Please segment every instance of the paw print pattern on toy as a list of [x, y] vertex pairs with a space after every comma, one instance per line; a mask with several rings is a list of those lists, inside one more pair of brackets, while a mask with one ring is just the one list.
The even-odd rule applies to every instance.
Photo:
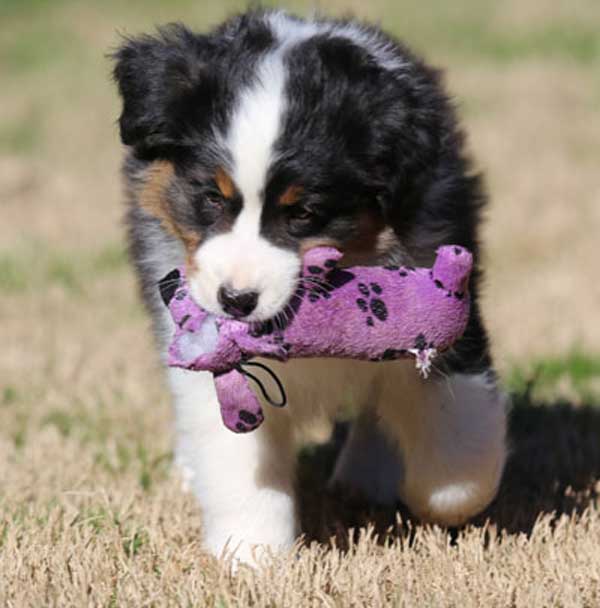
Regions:
[[263, 420], [264, 416], [258, 416], [251, 412], [242, 408], [238, 413], [239, 420], [235, 425], [237, 430], [244, 433], [253, 430], [259, 426]]
[[309, 302], [315, 303], [322, 299], [330, 299], [332, 292], [347, 284], [355, 278], [354, 274], [346, 270], [335, 267], [338, 262], [334, 259], [326, 259], [322, 266], [313, 263], [306, 266], [303, 278], [303, 283], [307, 289]]
[[382, 295], [383, 291], [382, 287], [376, 282], [370, 282], [369, 285], [359, 282], [357, 286], [360, 296], [355, 300], [358, 307], [363, 313], [367, 313], [366, 324], [371, 327], [375, 325], [374, 317], [381, 322], [385, 322], [388, 317], [388, 310], [384, 300], [378, 296]]

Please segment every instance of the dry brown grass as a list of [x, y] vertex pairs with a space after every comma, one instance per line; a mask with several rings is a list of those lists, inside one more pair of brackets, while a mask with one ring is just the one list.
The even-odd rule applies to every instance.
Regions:
[[[8, 0], [0, 21], [2, 100], [0, 115], [0, 286], [0, 604], [12, 606], [70, 605], [327, 606], [600, 606], [600, 519], [597, 496], [600, 473], [600, 412], [582, 407], [532, 406], [527, 396], [512, 416], [513, 453], [498, 501], [468, 529], [455, 533], [422, 527], [348, 496], [328, 496], [322, 489], [332, 450], [326, 447], [304, 455], [298, 476], [306, 543], [296, 557], [275, 558], [257, 572], [243, 568], [235, 575], [199, 549], [200, 515], [170, 473], [171, 418], [147, 329], [122, 252], [116, 94], [107, 79], [109, 68], [102, 54], [115, 41], [114, 28], [138, 31], [164, 20], [183, 18], [197, 24], [218, 20], [227, 8], [215, 3], [40, 3], [35, 10]], [[378, 19], [449, 68], [449, 84], [459, 103], [479, 166], [486, 171], [492, 202], [485, 231], [488, 277], [484, 307], [500, 368], [506, 372], [514, 361], [526, 365], [533, 356], [563, 355], [575, 346], [588, 353], [600, 352], [600, 290], [594, 275], [600, 225], [597, 137], [600, 132], [598, 57], [585, 34], [600, 18], [597, 1], [557, 2], [550, 11], [543, 1], [408, 3], [405, 10], [385, 0], [365, 6], [340, 0], [330, 4], [338, 12], [349, 8]], [[570, 28], [576, 38], [554, 46], [531, 32], [558, 25]], [[589, 398], [572, 382], [565, 391], [584, 403]], [[516, 51], [493, 37], [519, 35]], [[332, 535], [339, 549], [327, 548]]]

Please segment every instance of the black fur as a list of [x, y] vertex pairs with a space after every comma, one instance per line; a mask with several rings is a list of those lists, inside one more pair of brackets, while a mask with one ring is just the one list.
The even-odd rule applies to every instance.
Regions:
[[[480, 180], [465, 157], [463, 136], [437, 71], [429, 67], [398, 42], [371, 26], [360, 26], [364, 35], [387, 47], [396, 60], [393, 68], [381, 64], [369, 49], [349, 39], [321, 33], [293, 47], [286, 57], [288, 106], [276, 147], [280, 158], [271, 168], [264, 194], [262, 234], [278, 246], [298, 250], [306, 237], [329, 237], [344, 245], [361, 238], [361, 217], [368, 215], [374, 222], [391, 227], [396, 240], [381, 257], [371, 251], [371, 263], [431, 264], [438, 245], [452, 243], [469, 248], [479, 262], [478, 229], [480, 211], [485, 201]], [[235, 17], [208, 34], [195, 34], [179, 24], [160, 29], [157, 36], [128, 39], [116, 53], [114, 74], [124, 103], [120, 121], [121, 139], [132, 149], [124, 168], [130, 191], [129, 231], [132, 256], [137, 264], [147, 302], [156, 310], [156, 281], [182, 259], [181, 246], [161, 229], [158, 222], [136, 207], [136, 183], [143, 180], [144, 169], [151, 160], [165, 159], [174, 163], [177, 181], [169, 197], [174, 217], [188, 229], [195, 230], [205, 239], [228, 228], [244, 202], [240, 199], [228, 218], [212, 218], [204, 202], [216, 167], [228, 165], [228, 153], [214, 137], [215, 130], [225, 130], [235, 106], [236, 93], [255, 78], [256, 63], [277, 43], [262, 10]], [[472, 316], [465, 336], [444, 359], [447, 370], [477, 372], [489, 368], [491, 361], [477, 301], [482, 272], [478, 268], [471, 280]], [[288, 208], [276, 203], [288, 185], [298, 183], [304, 188], [302, 201]], [[156, 262], [156, 247], [169, 253]]]

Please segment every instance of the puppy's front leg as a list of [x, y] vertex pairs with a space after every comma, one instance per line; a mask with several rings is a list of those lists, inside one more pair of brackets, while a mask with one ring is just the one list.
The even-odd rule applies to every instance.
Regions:
[[235, 558], [245, 562], [252, 562], [255, 545], [266, 546], [273, 550], [287, 549], [293, 544], [298, 528], [293, 491], [294, 452], [287, 413], [269, 407], [265, 421], [256, 431], [245, 434], [235, 434], [223, 425], [211, 374], [170, 368], [168, 373], [176, 411], [177, 452], [176, 459], [186, 472], [187, 479], [201, 506], [205, 547], [213, 554], [220, 555], [224, 549], [235, 553]]

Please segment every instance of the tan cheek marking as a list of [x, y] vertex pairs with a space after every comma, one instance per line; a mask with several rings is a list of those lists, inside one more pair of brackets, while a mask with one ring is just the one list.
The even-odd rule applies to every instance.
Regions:
[[229, 176], [223, 169], [219, 167], [216, 171], [215, 177], [215, 181], [222, 195], [227, 199], [232, 199], [235, 194], [235, 187], [232, 180]]
[[387, 254], [390, 250], [399, 246], [399, 240], [397, 236], [392, 228], [388, 226], [385, 228], [377, 235], [376, 250], [378, 254], [383, 255]]
[[280, 197], [279, 200], [279, 204], [285, 206], [290, 206], [296, 204], [300, 199], [304, 191], [304, 187], [297, 185], [293, 185], [288, 187]]
[[366, 212], [358, 219], [358, 233], [356, 237], [342, 246], [339, 242], [330, 238], [310, 238], [303, 241], [300, 247], [300, 255], [303, 256], [310, 249], [319, 246], [331, 246], [343, 251], [344, 255], [339, 265], [346, 266], [362, 264], [367, 264], [375, 262], [380, 254], [379, 246], [380, 237], [384, 234], [386, 228], [383, 221], [372, 213]]
[[386, 231], [386, 226], [382, 219], [373, 213], [366, 211], [359, 216], [358, 223], [357, 236], [344, 246], [344, 254], [343, 263], [348, 265], [367, 264], [372, 263], [377, 260], [379, 255], [380, 237]]
[[186, 277], [191, 277], [195, 274], [199, 272], [199, 268], [194, 259], [192, 254], [191, 256], [188, 251], [188, 255], [186, 256], [185, 267]]
[[151, 215], [159, 219], [167, 232], [181, 240], [186, 250], [186, 263], [189, 268], [194, 268], [193, 256], [202, 239], [198, 233], [178, 224], [172, 216], [166, 198], [166, 191], [174, 177], [174, 167], [169, 161], [155, 161], [147, 171], [146, 179], [138, 200], [139, 206]]
[[191, 233], [186, 237], [182, 238], [186, 251], [186, 268], [190, 271], [198, 272], [198, 268], [194, 258], [194, 256], [201, 242], [201, 238], [196, 234]]

